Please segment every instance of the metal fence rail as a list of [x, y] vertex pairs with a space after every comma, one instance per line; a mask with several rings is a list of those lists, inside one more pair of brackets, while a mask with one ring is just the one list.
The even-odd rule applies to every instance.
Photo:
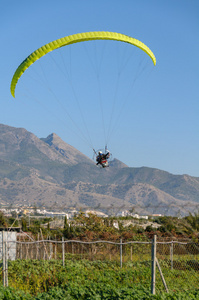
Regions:
[[[116, 261], [122, 267], [130, 262], [133, 268], [138, 268], [141, 264], [151, 274], [151, 278], [145, 278], [142, 284], [146, 286], [151, 286], [151, 290], [152, 294], [164, 292], [170, 292], [188, 290], [192, 290], [198, 288], [199, 278], [199, 243], [171, 241], [167, 242], [157, 241], [156, 235], [152, 241], [146, 242], [135, 241], [125, 242], [121, 240], [119, 242], [105, 241], [102, 240], [89, 242], [76, 240], [64, 240], [62, 237], [62, 241], [50, 240], [26, 241], [17, 241], [10, 240], [8, 236], [3, 235], [2, 242], [0, 246], [0, 253], [2, 253], [2, 260], [3, 284], [7, 287], [9, 278], [7, 263], [8, 260], [18, 259], [25, 260], [62, 260], [63, 267], [67, 262], [67, 260], [80, 260], [84, 259], [89, 260]], [[9, 256], [12, 246], [12, 257]], [[13, 258], [13, 249], [15, 249], [15, 253]]]

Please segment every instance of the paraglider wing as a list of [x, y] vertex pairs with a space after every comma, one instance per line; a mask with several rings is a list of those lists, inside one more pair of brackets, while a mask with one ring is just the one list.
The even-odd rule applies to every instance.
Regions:
[[131, 44], [139, 48], [148, 54], [155, 66], [156, 62], [156, 59], [153, 53], [145, 44], [140, 41], [136, 39], [123, 34], [113, 32], [101, 31], [96, 31], [94, 32], [88, 32], [76, 34], [64, 37], [51, 42], [41, 47], [29, 55], [19, 66], [15, 72], [12, 80], [10, 88], [12, 96], [15, 97], [15, 89], [18, 81], [21, 76], [29, 66], [33, 64], [37, 60], [48, 53], [54, 50], [64, 46], [80, 42], [92, 40], [114, 40], [123, 42]]

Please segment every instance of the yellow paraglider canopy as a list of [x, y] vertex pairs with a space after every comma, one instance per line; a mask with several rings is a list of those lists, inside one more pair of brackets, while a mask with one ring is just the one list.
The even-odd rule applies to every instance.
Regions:
[[47, 44], [41, 47], [29, 55], [19, 66], [15, 72], [12, 80], [10, 88], [12, 96], [15, 97], [15, 89], [18, 81], [21, 76], [29, 66], [33, 64], [37, 60], [46, 54], [54, 50], [64, 46], [80, 42], [92, 40], [113, 40], [120, 41], [131, 44], [139, 48], [147, 53], [150, 57], [156, 66], [156, 59], [153, 53], [145, 44], [140, 41], [136, 39], [123, 34], [113, 32], [101, 31], [96, 31], [94, 32], [88, 32], [71, 35], [58, 39]]

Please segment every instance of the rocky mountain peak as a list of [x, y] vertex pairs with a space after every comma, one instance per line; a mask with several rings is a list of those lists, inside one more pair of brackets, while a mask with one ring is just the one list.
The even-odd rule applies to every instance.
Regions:
[[90, 163], [92, 162], [89, 158], [76, 149], [72, 146], [64, 142], [57, 134], [53, 133], [52, 133], [46, 137], [41, 139], [43, 141], [47, 144], [54, 150], [57, 152], [63, 157], [68, 160], [68, 164], [69, 163], [72, 165], [83, 162]]
[[63, 144], [63, 140], [55, 133], [51, 133], [51, 134], [46, 137], [47, 138], [41, 139], [43, 140], [48, 144], [51, 146], [53, 144]]
[[114, 205], [118, 207], [125, 204], [128, 207], [136, 206], [138, 209], [156, 213], [176, 214], [178, 209], [183, 213], [188, 212], [197, 211], [198, 207], [199, 191], [199, 178], [188, 176], [190, 175], [174, 175], [164, 171], [148, 167], [136, 168], [129, 167], [117, 159], [113, 159], [109, 168], [102, 169], [97, 167], [94, 162], [79, 151], [65, 142], [56, 134], [52, 133], [45, 138], [40, 139], [30, 132], [22, 128], [16, 128], [0, 124], [0, 198], [3, 203], [14, 203], [17, 205], [27, 203], [36, 203], [37, 206], [43, 203], [52, 205], [55, 200], [61, 205], [72, 206], [76, 204], [82, 207], [82, 205], [93, 207], [98, 205], [107, 206]]

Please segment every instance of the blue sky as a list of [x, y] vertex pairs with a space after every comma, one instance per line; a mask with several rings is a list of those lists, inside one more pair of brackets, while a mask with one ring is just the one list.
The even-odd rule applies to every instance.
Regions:
[[[0, 123], [16, 127], [22, 127], [39, 137], [44, 137], [53, 132], [57, 133], [64, 141], [70, 144], [88, 156], [92, 158], [92, 149], [81, 135], [82, 130], [86, 137], [90, 135], [93, 148], [103, 148], [106, 138], [103, 132], [108, 128], [111, 120], [113, 124], [108, 146], [115, 157], [132, 167], [146, 166], [161, 169], [174, 174], [187, 174], [199, 177], [199, 61], [198, 57], [199, 35], [199, 0], [141, 0], [137, 1], [131, 0], [103, 0], [99, 1], [87, 0], [26, 1], [2, 0], [0, 4], [0, 29], [1, 35], [0, 60], [1, 72], [0, 97], [1, 106], [0, 115]], [[51, 41], [68, 35], [89, 31], [110, 31], [122, 33], [133, 37], [145, 43], [155, 54], [158, 64], [154, 67], [147, 55], [142, 56], [137, 49], [131, 54], [127, 54], [124, 61], [128, 62], [123, 78], [119, 85], [121, 89], [118, 93], [117, 98], [120, 104], [109, 106], [114, 88], [109, 90], [112, 81], [116, 80], [112, 60], [119, 61], [117, 52], [120, 46], [116, 41], [103, 63], [108, 71], [101, 71], [100, 57], [106, 55], [105, 44], [94, 42], [92, 48], [102, 49], [95, 63], [104, 76], [100, 80], [101, 92], [97, 91], [98, 81], [95, 76], [91, 75], [93, 57], [98, 55], [98, 50], [92, 50], [91, 58], [85, 61], [90, 46], [84, 45], [76, 45], [45, 58], [25, 72], [18, 82], [15, 100], [10, 93], [10, 82], [17, 67], [28, 55], [38, 48]], [[66, 83], [62, 83], [59, 70], [62, 59], [67, 66], [67, 72], [71, 72], [71, 95]], [[126, 85], [135, 79], [136, 83], [124, 100], [124, 94], [127, 90]], [[137, 78], [136, 68], [144, 61], [147, 70], [141, 68], [142, 76]], [[56, 100], [52, 99], [48, 89], [53, 82], [53, 93], [56, 92]], [[46, 93], [44, 88], [39, 86], [42, 80], [47, 82]], [[129, 47], [122, 46], [122, 53], [128, 53]], [[104, 101], [102, 110], [100, 111], [100, 101]], [[122, 101], [124, 101], [124, 108], [120, 111]], [[113, 73], [112, 77], [108, 73], [110, 69]], [[114, 118], [119, 121], [114, 125]], [[106, 75], [111, 77], [105, 81]], [[37, 82], [37, 74], [39, 79], [40, 83]], [[114, 111], [115, 116], [111, 117]]]

